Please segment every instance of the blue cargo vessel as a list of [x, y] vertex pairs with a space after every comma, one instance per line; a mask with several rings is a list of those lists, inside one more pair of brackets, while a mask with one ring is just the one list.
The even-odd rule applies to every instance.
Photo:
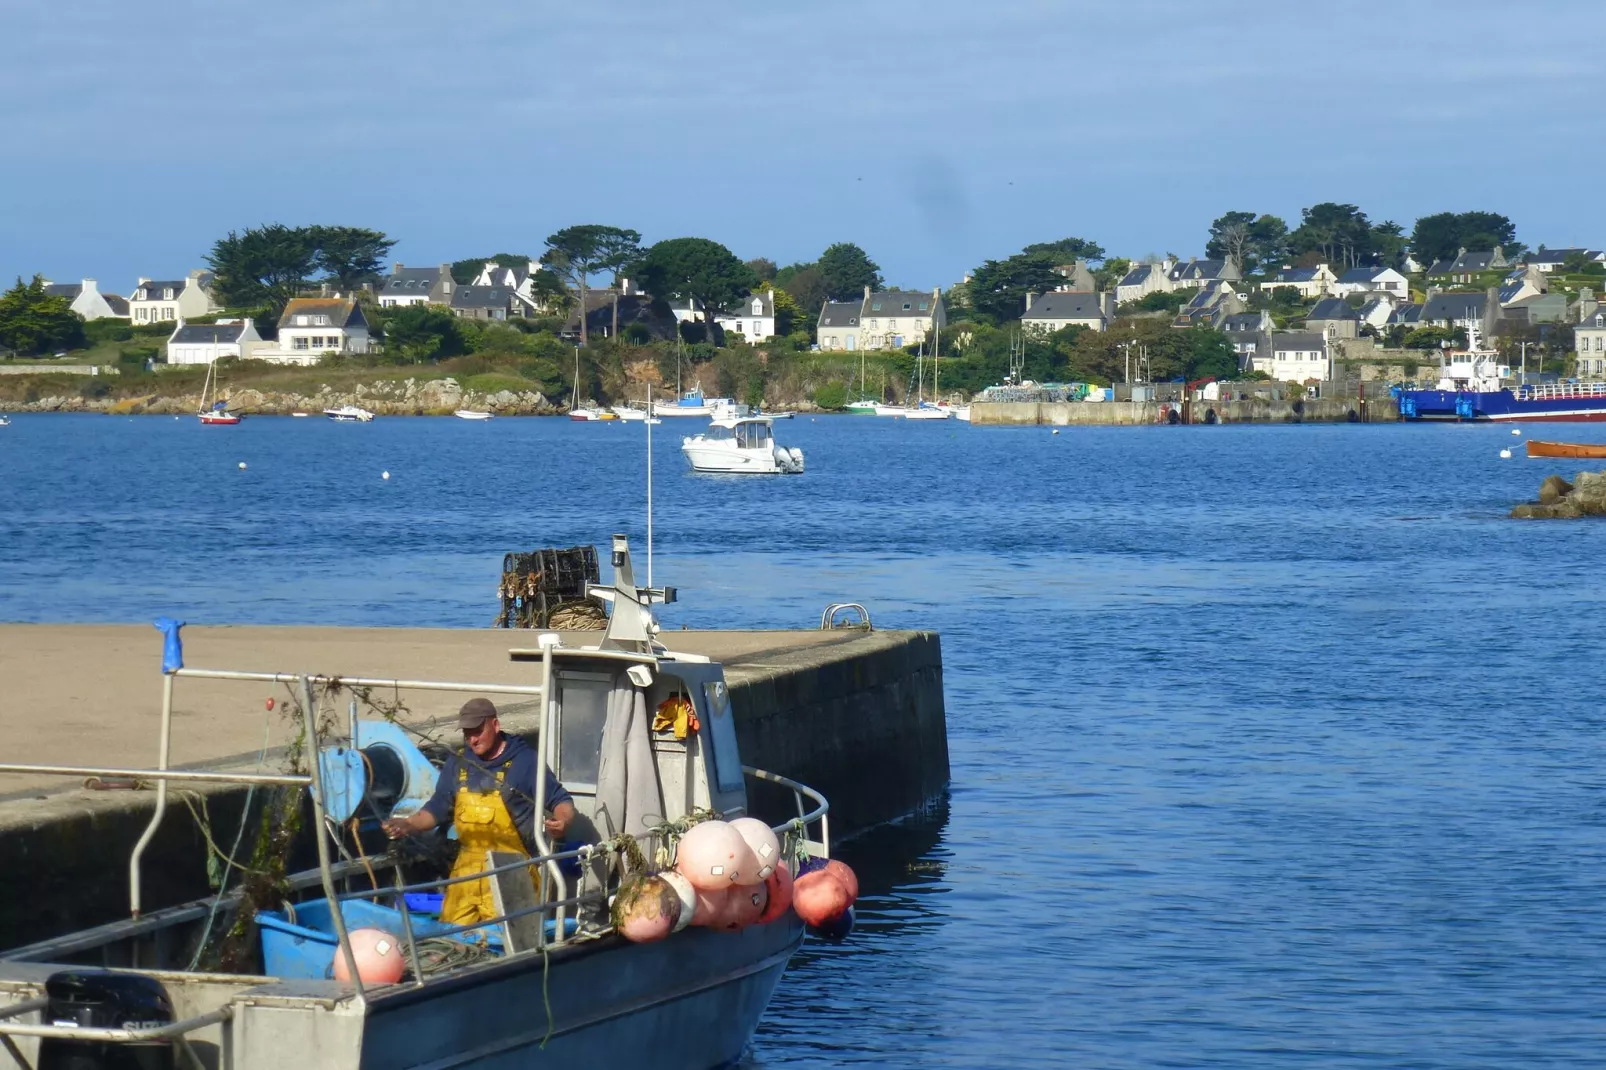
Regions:
[[1514, 384], [1510, 367], [1499, 363], [1498, 354], [1471, 351], [1451, 354], [1434, 389], [1394, 389], [1403, 420], [1470, 421], [1579, 421], [1606, 420], [1606, 383], [1581, 383], [1576, 381], [1539, 384]]

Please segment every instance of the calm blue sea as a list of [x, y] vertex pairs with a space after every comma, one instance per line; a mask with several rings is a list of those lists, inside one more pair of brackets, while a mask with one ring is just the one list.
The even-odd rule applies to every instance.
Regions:
[[[942, 632], [953, 778], [950, 800], [931, 817], [864, 836], [846, 851], [865, 878], [858, 933], [844, 946], [805, 945], [756, 1041], [752, 1066], [1491, 1067], [1606, 1066], [1606, 717], [1598, 685], [1606, 607], [1597, 523], [1512, 523], [1504, 512], [1533, 493], [1552, 462], [1527, 461], [1508, 428], [1380, 426], [1002, 430], [841, 417], [778, 424], [780, 439], [807, 452], [806, 476], [741, 480], [689, 476], [676, 447], [680, 427], [656, 428], [656, 580], [681, 587], [665, 626], [812, 627], [827, 601], [862, 600], [880, 625]], [[188, 419], [21, 415], [0, 432], [0, 620], [141, 622], [162, 613], [203, 621], [482, 626], [491, 622], [501, 554], [644, 533], [644, 428], [533, 420], [384, 419], [367, 426], [278, 418], [207, 430]], [[1606, 428], [1549, 429], [1541, 436], [1600, 440]]]

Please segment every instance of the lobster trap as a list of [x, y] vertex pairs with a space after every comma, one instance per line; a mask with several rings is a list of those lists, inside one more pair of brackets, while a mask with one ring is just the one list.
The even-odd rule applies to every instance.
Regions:
[[607, 617], [601, 602], [587, 596], [587, 585], [600, 581], [596, 547], [584, 546], [564, 549], [542, 549], [526, 553], [511, 553], [504, 556], [499, 595], [501, 609], [494, 626], [509, 628], [574, 630], [604, 630], [607, 624]]

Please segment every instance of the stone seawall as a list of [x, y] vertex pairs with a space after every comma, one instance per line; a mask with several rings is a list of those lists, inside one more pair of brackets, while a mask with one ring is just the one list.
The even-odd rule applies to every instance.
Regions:
[[1000, 402], [974, 403], [971, 407], [971, 423], [1010, 426], [1142, 426], [1171, 424], [1173, 412], [1177, 422], [1200, 424], [1219, 423], [1309, 423], [1392, 422], [1399, 418], [1397, 402], [1386, 395], [1376, 399], [1302, 399], [1289, 402], [1258, 399], [1225, 401], [1163, 402]]
[[[900, 816], [938, 799], [948, 783], [948, 760], [939, 637], [931, 632], [666, 632], [672, 648], [715, 658], [724, 664], [744, 762], [809, 784], [830, 799], [833, 838]], [[0, 625], [0, 674], [13, 701], [0, 710], [8, 760], [35, 764], [55, 761], [137, 768], [154, 765], [159, 704], [158, 641], [149, 627]], [[67, 782], [0, 777], [0, 950], [128, 915], [128, 855], [155, 810], [153, 790], [89, 791]], [[291, 628], [188, 628], [185, 653], [191, 665], [266, 667], [372, 675], [517, 681], [505, 655], [524, 635], [491, 630]], [[244, 699], [209, 682], [184, 680], [175, 699], [175, 764], [252, 771], [265, 737], [261, 697]], [[147, 911], [208, 895], [206, 839], [176, 790], [142, 867], [142, 891]], [[183, 785], [199, 813], [202, 804], [220, 848], [230, 850], [247, 792], [240, 787]], [[74, 731], [75, 749], [68, 760], [31, 726], [25, 711], [49, 707], [64, 711]], [[533, 740], [534, 712], [504, 703], [506, 728]], [[411, 714], [450, 725], [452, 695], [433, 705], [412, 701]], [[276, 718], [265, 770], [281, 768], [286, 727]], [[790, 794], [753, 796], [766, 815], [791, 812]], [[291, 868], [313, 865], [308, 851]]]

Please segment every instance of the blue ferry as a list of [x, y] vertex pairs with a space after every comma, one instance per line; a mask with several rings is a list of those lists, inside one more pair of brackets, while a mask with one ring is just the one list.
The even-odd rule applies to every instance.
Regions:
[[1496, 354], [1473, 352], [1451, 354], [1434, 389], [1394, 389], [1403, 420], [1540, 422], [1581, 421], [1606, 421], [1606, 383], [1585, 383], [1570, 381], [1541, 384], [1514, 384], [1510, 367], [1500, 363]]

